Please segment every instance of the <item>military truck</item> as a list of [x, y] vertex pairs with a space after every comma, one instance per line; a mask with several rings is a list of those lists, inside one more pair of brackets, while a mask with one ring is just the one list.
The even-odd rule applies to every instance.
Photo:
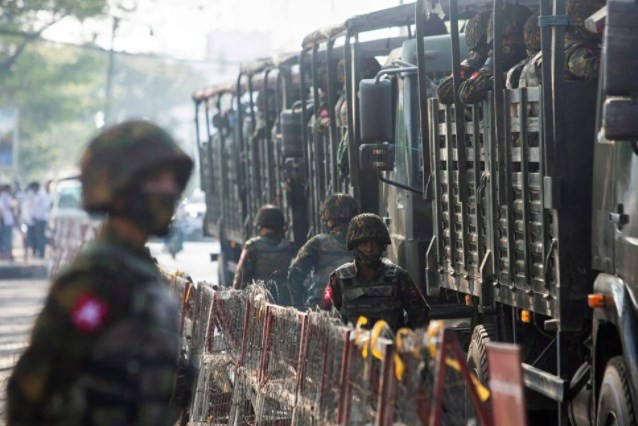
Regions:
[[[524, 373], [532, 419], [539, 421], [535, 414], [551, 411], [550, 423], [584, 425], [634, 424], [638, 385], [636, 331], [636, 274], [630, 260], [635, 253], [637, 229], [633, 223], [638, 129], [636, 125], [635, 79], [630, 77], [638, 52], [635, 46], [638, 36], [635, 21], [638, 11], [635, 3], [613, 0], [587, 20], [590, 29], [604, 34], [599, 80], [577, 81], [564, 79], [565, 2], [539, 3], [542, 46], [542, 86], [504, 90], [500, 51], [502, 0], [493, 1], [494, 30], [494, 89], [485, 101], [465, 106], [459, 100], [459, 63], [461, 59], [459, 37], [455, 34], [460, 16], [457, 0], [450, 0], [448, 12], [452, 32], [451, 57], [455, 80], [455, 104], [443, 105], [427, 94], [427, 62], [428, 40], [422, 38], [424, 18], [437, 6], [425, 0], [416, 1], [417, 51], [421, 134], [426, 136], [423, 143], [424, 197], [432, 202], [433, 235], [424, 258], [428, 295], [455, 295], [471, 309], [467, 313], [473, 327], [468, 359], [481, 381], [488, 381], [485, 347], [490, 340], [521, 344]], [[387, 130], [397, 125], [392, 114], [362, 114], [363, 133], [386, 147], [377, 151], [391, 150]], [[363, 81], [361, 98], [370, 98], [365, 91], [375, 96], [374, 111], [382, 111], [391, 100], [392, 90], [376, 81]]]
[[[240, 224], [241, 238], [230, 239], [222, 256], [236, 260], [241, 242], [248, 235], [256, 200], [277, 202], [284, 207], [296, 242], [321, 231], [317, 208], [330, 192], [345, 191], [355, 195], [363, 210], [381, 214], [390, 228], [393, 242], [388, 255], [410, 271], [434, 305], [433, 317], [462, 318], [470, 325], [469, 362], [481, 381], [488, 381], [485, 347], [491, 340], [521, 344], [531, 419], [550, 418], [550, 424], [634, 424], [638, 384], [636, 334], [636, 278], [631, 263], [637, 229], [632, 220], [637, 127], [633, 78], [636, 5], [630, 2], [612, 0], [589, 21], [595, 31], [605, 32], [601, 76], [597, 81], [568, 81], [564, 79], [565, 0], [518, 1], [540, 12], [543, 85], [505, 91], [502, 73], [494, 73], [494, 88], [485, 101], [472, 105], [440, 105], [431, 92], [440, 77], [453, 72], [459, 92], [459, 63], [465, 58], [462, 25], [476, 10], [493, 9], [495, 34], [493, 38], [494, 68], [501, 69], [501, 0], [492, 2], [452, 0], [447, 4], [420, 0], [414, 3], [351, 18], [344, 23], [314, 31], [305, 38], [294, 67], [297, 95], [283, 97], [281, 85], [274, 84], [274, 97], [279, 101], [270, 140], [252, 145], [244, 139], [255, 127], [254, 87], [244, 81], [257, 73], [244, 69], [232, 96], [240, 114], [252, 122], [252, 129], [240, 128], [235, 119], [233, 162], [228, 162], [222, 180], [236, 172], [237, 179], [221, 189], [238, 194], [236, 205], [227, 214]], [[433, 13], [445, 20], [451, 34], [427, 36], [426, 22]], [[373, 57], [384, 61], [382, 68], [373, 78], [361, 79], [361, 60]], [[284, 169], [268, 178], [262, 163], [273, 151]], [[348, 170], [338, 167], [339, 143], [347, 135]], [[338, 98], [344, 97], [348, 112], [343, 127], [336, 124]], [[398, 27], [393, 35], [366, 39], [368, 32]], [[231, 235], [213, 213], [208, 222]], [[224, 192], [206, 190], [214, 204]], [[338, 79], [340, 59], [344, 65], [344, 83]], [[204, 140], [199, 153], [212, 157]], [[260, 157], [247, 151], [250, 146], [263, 150]]]

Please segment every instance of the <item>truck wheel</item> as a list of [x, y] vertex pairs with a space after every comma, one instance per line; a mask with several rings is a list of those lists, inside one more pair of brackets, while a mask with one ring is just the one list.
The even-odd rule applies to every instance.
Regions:
[[475, 373], [478, 379], [482, 384], [487, 385], [489, 377], [486, 344], [493, 340], [496, 340], [496, 331], [494, 325], [482, 324], [476, 326], [473, 331], [468, 351], [467, 360], [468, 368]]
[[596, 426], [610, 426], [614, 425], [623, 426], [632, 426], [636, 425], [636, 418], [632, 401], [630, 383], [627, 374], [627, 368], [622, 356], [617, 356], [610, 359], [607, 364], [602, 381], [598, 405]]

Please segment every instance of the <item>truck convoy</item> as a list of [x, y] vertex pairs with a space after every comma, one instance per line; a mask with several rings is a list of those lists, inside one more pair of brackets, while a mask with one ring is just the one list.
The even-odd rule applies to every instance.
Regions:
[[[202, 187], [206, 194], [205, 233], [220, 239], [219, 284], [230, 285], [243, 242], [251, 237], [253, 220], [261, 204], [274, 203], [285, 211], [291, 240], [298, 246], [322, 230], [318, 207], [331, 194], [344, 191], [356, 197], [362, 211], [380, 214], [388, 226], [393, 242], [387, 256], [409, 271], [432, 305], [431, 318], [462, 319], [459, 331], [468, 335], [468, 363], [483, 383], [489, 381], [485, 345], [491, 341], [516, 343], [522, 346], [522, 363], [531, 419], [549, 419], [549, 424], [598, 425], [635, 425], [638, 400], [638, 268], [638, 195], [638, 80], [634, 78], [638, 60], [638, 3], [622, 0], [597, 3], [580, 28], [572, 12], [578, 0], [505, 1], [419, 0], [412, 3], [353, 17], [345, 22], [313, 31], [304, 38], [299, 52], [261, 59], [242, 66], [235, 82], [200, 90], [193, 95]], [[523, 7], [536, 12], [541, 51], [535, 56], [542, 85], [505, 88], [508, 9]], [[469, 19], [481, 12], [489, 13], [488, 37], [490, 53], [486, 67], [491, 73], [491, 90], [479, 102], [461, 103], [462, 63], [470, 55], [464, 30]], [[599, 63], [598, 78], [570, 78], [566, 69], [573, 55], [571, 36], [575, 30], [589, 32], [592, 58]], [[452, 75], [454, 101], [448, 105], [436, 98], [437, 84]]]

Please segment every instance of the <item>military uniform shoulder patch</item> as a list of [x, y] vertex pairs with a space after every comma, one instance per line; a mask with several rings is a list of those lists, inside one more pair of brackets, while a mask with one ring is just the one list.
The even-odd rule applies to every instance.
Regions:
[[88, 334], [99, 330], [104, 324], [109, 313], [109, 306], [102, 298], [92, 293], [86, 293], [78, 298], [71, 312], [71, 321], [75, 328], [82, 333]]

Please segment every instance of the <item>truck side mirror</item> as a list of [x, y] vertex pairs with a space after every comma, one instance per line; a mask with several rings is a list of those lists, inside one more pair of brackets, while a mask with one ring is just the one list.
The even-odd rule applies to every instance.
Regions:
[[638, 5], [632, 1], [620, 0], [608, 0], [607, 5], [607, 15], [603, 49], [605, 53], [604, 68], [605, 74], [604, 79], [605, 95], [610, 96], [631, 96], [638, 93], [638, 79], [636, 79], [636, 69], [638, 69], [638, 49], [636, 49], [636, 40], [638, 40]]
[[609, 98], [604, 102], [603, 117], [603, 125], [605, 138], [609, 140], [625, 140], [632, 141], [638, 139], [638, 104], [629, 98]]
[[285, 158], [294, 157], [303, 157], [303, 129], [302, 110], [293, 105], [293, 108], [284, 110], [282, 111], [280, 116], [281, 120], [281, 128], [282, 140], [283, 154]]
[[361, 140], [367, 143], [390, 142], [394, 142], [394, 128], [392, 108], [392, 86], [390, 80], [364, 79], [360, 81], [359, 91], [360, 103], [360, 114]]
[[603, 126], [605, 137], [610, 140], [638, 140], [638, 104], [634, 101], [638, 92], [638, 81], [635, 77], [635, 71], [638, 66], [638, 50], [635, 46], [635, 42], [638, 38], [638, 26], [636, 22], [638, 18], [638, 5], [632, 1], [622, 0], [608, 0], [607, 5], [606, 30], [603, 43], [604, 61], [604, 86], [606, 98], [603, 111]]

